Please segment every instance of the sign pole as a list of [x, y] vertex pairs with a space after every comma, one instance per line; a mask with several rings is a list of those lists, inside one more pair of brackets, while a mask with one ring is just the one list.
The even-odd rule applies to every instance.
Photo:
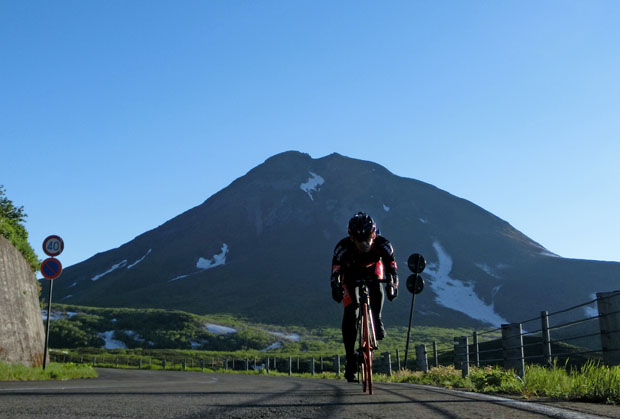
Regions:
[[412, 300], [410, 312], [409, 323], [407, 337], [405, 353], [404, 362], [404, 367], [407, 368], [407, 362], [409, 346], [411, 328], [412, 318], [414, 307], [415, 297], [415, 293], [412, 293]]
[[50, 278], [49, 283], [50, 283], [48, 300], [47, 317], [46, 327], [45, 344], [44, 349], [43, 366], [43, 370], [45, 370], [48, 353], [48, 345], [49, 337], [50, 321], [51, 307], [53, 282]]

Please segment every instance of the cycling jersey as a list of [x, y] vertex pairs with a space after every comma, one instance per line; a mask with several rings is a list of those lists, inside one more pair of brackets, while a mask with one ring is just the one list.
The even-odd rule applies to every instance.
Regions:
[[385, 279], [385, 272], [391, 275], [396, 275], [397, 265], [394, 259], [394, 253], [393, 248], [389, 241], [383, 236], [377, 235], [369, 251], [364, 253], [359, 251], [351, 238], [347, 237], [343, 239], [336, 245], [332, 261], [332, 278], [339, 277], [342, 282], [345, 286], [345, 296], [344, 303], [347, 307], [352, 301], [352, 290], [350, 286], [355, 279], [370, 278]]

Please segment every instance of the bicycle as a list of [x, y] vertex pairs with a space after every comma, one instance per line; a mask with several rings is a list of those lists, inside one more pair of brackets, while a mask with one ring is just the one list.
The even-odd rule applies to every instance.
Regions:
[[378, 349], [378, 343], [376, 338], [374, 321], [370, 304], [370, 298], [368, 284], [374, 282], [387, 283], [387, 280], [374, 278], [355, 280], [356, 286], [359, 286], [359, 312], [357, 318], [357, 340], [359, 345], [357, 349], [358, 373], [358, 381], [361, 381], [363, 392], [368, 391], [369, 395], [373, 395], [372, 376], [373, 355], [374, 350]]

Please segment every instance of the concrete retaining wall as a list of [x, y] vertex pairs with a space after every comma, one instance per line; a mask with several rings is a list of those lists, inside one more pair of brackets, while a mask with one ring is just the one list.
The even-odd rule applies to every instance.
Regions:
[[29, 265], [21, 254], [8, 240], [0, 235], [0, 361], [11, 363], [21, 363], [27, 366], [41, 366], [43, 362], [44, 342], [45, 333], [42, 320], [35, 277]]

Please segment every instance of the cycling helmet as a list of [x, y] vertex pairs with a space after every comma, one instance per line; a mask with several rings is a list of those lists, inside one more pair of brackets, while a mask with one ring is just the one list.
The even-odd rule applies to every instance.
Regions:
[[371, 217], [363, 212], [359, 212], [350, 219], [348, 226], [348, 231], [349, 235], [355, 239], [361, 240], [365, 240], [369, 238], [372, 233], [376, 231], [376, 224]]

